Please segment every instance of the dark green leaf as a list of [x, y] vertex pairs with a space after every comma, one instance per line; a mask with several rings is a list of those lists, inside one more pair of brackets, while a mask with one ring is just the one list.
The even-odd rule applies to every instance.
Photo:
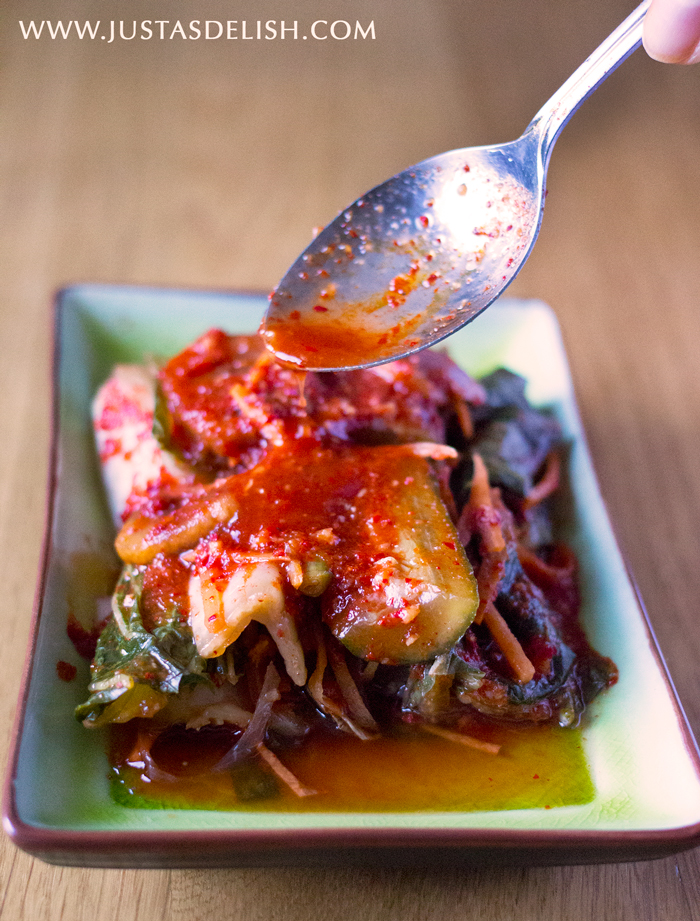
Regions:
[[526, 409], [530, 407], [525, 394], [526, 382], [524, 378], [504, 368], [500, 368], [480, 379], [479, 383], [485, 388], [487, 396], [486, 402], [471, 408], [472, 417], [476, 423], [492, 418], [500, 410], [507, 409]]
[[[473, 417], [476, 424], [476, 433], [469, 450], [479, 453], [487, 467], [491, 485], [499, 487], [516, 496], [524, 497], [531, 490], [549, 452], [562, 441], [560, 425], [551, 415], [530, 406], [525, 396], [525, 380], [505, 369], [499, 369], [480, 381], [487, 391], [487, 403], [473, 409]], [[472, 464], [466, 463], [456, 476], [460, 501], [465, 501], [471, 484]]]
[[494, 486], [499, 486], [519, 496], [525, 496], [533, 487], [536, 477], [548, 454], [561, 440], [561, 432], [557, 422], [543, 413], [532, 410], [522, 410], [512, 418], [498, 418], [486, 424], [478, 433], [471, 446], [473, 451], [480, 454], [488, 470], [490, 483]]
[[176, 694], [184, 676], [199, 676], [205, 669], [205, 662], [197, 653], [189, 627], [181, 623], [179, 615], [176, 611], [169, 621], [160, 625], [151, 635], [143, 625], [140, 609], [142, 572], [138, 567], [126, 566], [115, 591], [113, 601], [113, 616], [100, 636], [91, 668], [90, 698], [76, 709], [76, 718], [92, 723], [120, 696], [130, 692], [135, 706], [145, 707], [147, 699], [152, 707], [158, 698], [145, 692], [134, 694], [132, 689], [137, 685], [143, 685], [161, 694]]

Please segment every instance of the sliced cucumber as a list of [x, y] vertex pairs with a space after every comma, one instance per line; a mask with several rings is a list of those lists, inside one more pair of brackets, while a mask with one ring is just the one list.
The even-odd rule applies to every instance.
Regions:
[[476, 581], [438, 488], [428, 461], [404, 448], [381, 448], [382, 459], [367, 482], [367, 494], [363, 502], [365, 539], [357, 560], [334, 572], [334, 579], [322, 597], [324, 617], [332, 632], [356, 656], [389, 664], [407, 664], [426, 661], [449, 650], [469, 627], [476, 613], [478, 602]]

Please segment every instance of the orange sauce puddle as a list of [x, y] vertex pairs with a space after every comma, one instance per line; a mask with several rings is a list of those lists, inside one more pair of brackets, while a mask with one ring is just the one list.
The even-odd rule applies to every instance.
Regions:
[[342, 304], [342, 313], [331, 315], [328, 319], [301, 315], [283, 319], [268, 325], [265, 337], [267, 343], [283, 364], [295, 365], [295, 361], [285, 356], [299, 356], [299, 366], [306, 368], [329, 367], [363, 363], [370, 359], [374, 361], [392, 356], [396, 342], [403, 339], [419, 328], [425, 317], [423, 312], [400, 319], [390, 328], [373, 329], [371, 321], [366, 318], [367, 304]]
[[[282, 363], [310, 369], [361, 364], [369, 360], [375, 361], [392, 357], [399, 342], [411, 349], [420, 344], [420, 339], [410, 340], [410, 335], [418, 330], [431, 312], [430, 308], [409, 314], [400, 313], [409, 295], [422, 284], [433, 284], [440, 279], [428, 269], [419, 270], [419, 262], [414, 261], [408, 270], [392, 279], [387, 290], [360, 302], [341, 302], [326, 296], [332, 303], [305, 305], [285, 315], [266, 321], [263, 335], [268, 346]], [[372, 314], [388, 308], [396, 312], [396, 321], [389, 326], [387, 313], [379, 323], [372, 320]]]
[[298, 798], [280, 782], [273, 797], [240, 801], [230, 773], [206, 774], [206, 760], [213, 764], [223, 752], [219, 737], [218, 750], [207, 758], [205, 752], [184, 749], [167, 755], [168, 769], [183, 771], [177, 782], [147, 782], [136, 767], [113, 767], [112, 786], [114, 798], [123, 805], [150, 808], [184, 808], [278, 812], [361, 812], [484, 811], [529, 808], [550, 808], [590, 802], [595, 794], [582, 748], [580, 731], [544, 725], [524, 727], [489, 726], [487, 739], [503, 745], [498, 755], [490, 755], [406, 726], [371, 742], [344, 735], [318, 735], [301, 747], [279, 751], [279, 758], [303, 784], [318, 791], [317, 795]]

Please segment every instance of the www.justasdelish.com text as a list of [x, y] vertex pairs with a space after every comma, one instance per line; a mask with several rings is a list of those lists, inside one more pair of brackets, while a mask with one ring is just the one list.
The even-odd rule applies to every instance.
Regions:
[[74, 39], [101, 40], [107, 42], [141, 40], [228, 40], [254, 41], [297, 40], [335, 41], [376, 39], [374, 20], [365, 25], [356, 20], [354, 24], [345, 20], [315, 20], [306, 27], [297, 21], [257, 20], [193, 20], [187, 23], [167, 20], [117, 21], [32, 20], [26, 22], [19, 20], [19, 26], [25, 40], [61, 40]]

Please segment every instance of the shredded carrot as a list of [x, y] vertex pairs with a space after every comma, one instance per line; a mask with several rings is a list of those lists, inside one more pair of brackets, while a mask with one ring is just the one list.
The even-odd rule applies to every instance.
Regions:
[[524, 652], [522, 647], [493, 603], [489, 601], [484, 610], [484, 619], [494, 639], [503, 653], [514, 673], [518, 682], [524, 684], [533, 679], [535, 672], [535, 668]]
[[256, 746], [256, 750], [260, 756], [268, 765], [277, 776], [300, 798], [308, 796], [316, 795], [317, 791], [302, 784], [289, 769], [285, 767], [275, 754], [271, 751], [261, 742]]
[[476, 568], [476, 574], [479, 603], [476, 614], [476, 622], [480, 624], [483, 620], [484, 608], [490, 602], [494, 602], [499, 593], [501, 583], [505, 574], [507, 554], [505, 550], [498, 552], [485, 553]]
[[468, 404], [464, 401], [460, 399], [455, 399], [454, 404], [455, 411], [460, 428], [466, 440], [472, 439], [474, 433], [474, 426]]
[[504, 513], [509, 521], [509, 514], [505, 509], [500, 498], [500, 491], [490, 487], [487, 467], [479, 454], [475, 453], [473, 457], [473, 476], [469, 498], [463, 509], [457, 524], [458, 533], [461, 541], [466, 546], [474, 534], [478, 534], [481, 540], [481, 561], [476, 568], [477, 581], [480, 601], [474, 623], [482, 624], [485, 605], [496, 597], [498, 586], [503, 576], [506, 557], [506, 541], [503, 530]]
[[489, 743], [459, 732], [456, 732], [426, 723], [420, 724], [420, 728], [429, 733], [466, 746], [494, 755], [498, 754], [501, 747], [499, 744]]
[[487, 468], [480, 455], [476, 452], [472, 455], [473, 465], [473, 476], [469, 499], [469, 504], [475, 508], [481, 506], [492, 507], [489, 481]]
[[328, 651], [330, 656], [331, 666], [344, 699], [348, 705], [351, 714], [362, 728], [376, 731], [378, 728], [376, 722], [367, 708], [357, 687], [349, 671], [343, 650], [331, 645]]
[[362, 680], [367, 682], [371, 681], [374, 677], [378, 667], [379, 663], [377, 660], [365, 661], [364, 668], [362, 674]]
[[556, 558], [547, 562], [540, 557], [532, 550], [519, 544], [517, 548], [518, 557], [527, 575], [540, 587], [559, 585], [563, 581], [572, 579], [576, 571], [576, 559], [573, 553], [569, 548], [562, 545], [556, 545]]
[[325, 646], [322, 637], [319, 636], [317, 651], [316, 665], [312, 674], [308, 681], [307, 686], [312, 697], [321, 708], [323, 708], [325, 700], [323, 688], [323, 678], [327, 664], [327, 656]]
[[495, 553], [503, 551], [506, 546], [500, 522], [500, 517], [493, 504], [487, 469], [479, 453], [473, 453], [473, 460], [474, 472], [468, 505], [483, 542], [486, 552]]
[[543, 475], [536, 485], [529, 492], [523, 502], [523, 509], [527, 510], [532, 508], [556, 491], [560, 483], [560, 475], [561, 467], [559, 455], [556, 451], [552, 451], [547, 456]]

